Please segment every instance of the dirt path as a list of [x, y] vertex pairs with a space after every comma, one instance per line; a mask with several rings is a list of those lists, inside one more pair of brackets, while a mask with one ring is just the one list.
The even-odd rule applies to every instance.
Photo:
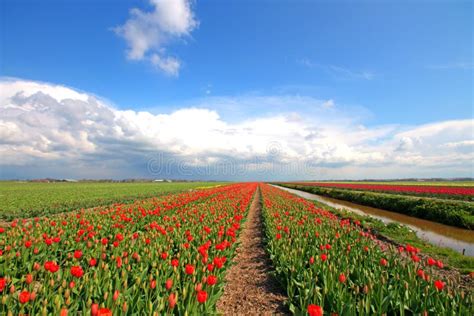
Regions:
[[219, 312], [225, 315], [285, 315], [290, 314], [284, 304], [286, 297], [278, 283], [270, 274], [271, 262], [264, 248], [263, 227], [261, 212], [260, 191], [258, 188], [249, 211], [247, 220], [239, 238], [240, 244], [238, 248], [234, 263], [226, 273], [226, 283], [223, 294], [217, 304], [217, 308]]

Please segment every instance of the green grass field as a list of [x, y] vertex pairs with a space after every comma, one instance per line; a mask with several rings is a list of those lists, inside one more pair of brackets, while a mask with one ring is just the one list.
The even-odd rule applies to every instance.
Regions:
[[83, 208], [99, 206], [119, 202], [127, 202], [141, 198], [146, 198], [175, 192], [215, 186], [223, 183], [209, 182], [144, 183], [105, 183], [89, 182], [67, 183], [62, 182], [50, 183], [38, 183], [24, 182], [2, 181], [0, 184], [0, 219], [5, 220], [11, 220], [15, 218], [24, 218], [51, 214]]

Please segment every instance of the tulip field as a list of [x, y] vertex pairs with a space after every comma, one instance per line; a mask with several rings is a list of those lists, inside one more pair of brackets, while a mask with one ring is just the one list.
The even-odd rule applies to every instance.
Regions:
[[343, 189], [369, 191], [381, 192], [422, 196], [428, 196], [444, 198], [449, 198], [469, 200], [474, 199], [474, 186], [462, 186], [440, 185], [410, 185], [406, 184], [400, 185], [395, 184], [367, 183], [360, 183], [356, 182], [350, 183], [328, 182], [306, 182], [298, 184], [313, 186], [334, 188]]
[[236, 184], [226, 186], [137, 201], [131, 205], [116, 204], [112, 207], [104, 207], [88, 212], [84, 211], [68, 213], [47, 218], [13, 221], [9, 227], [0, 228], [0, 290], [1, 294], [0, 315], [124, 315], [132, 313], [139, 315], [184, 314], [202, 314], [213, 312], [220, 292], [224, 272], [234, 253], [234, 245], [250, 202], [256, 190], [256, 184]]
[[256, 198], [261, 199], [267, 250], [279, 281], [288, 297], [288, 312], [299, 315], [414, 315], [472, 315], [473, 294], [457, 284], [459, 280], [442, 276], [443, 263], [433, 258], [424, 259], [417, 249], [410, 246], [395, 248], [379, 241], [376, 237], [363, 231], [357, 222], [339, 218], [327, 211], [316, 207], [313, 203], [266, 184], [239, 183], [136, 200], [130, 203], [122, 203], [28, 219], [16, 219], [0, 228], [0, 315], [208, 315], [217, 313], [216, 304], [223, 291], [226, 271], [231, 265], [251, 202]]
[[444, 266], [442, 262], [432, 258], [422, 260], [418, 249], [410, 246], [395, 248], [379, 241], [376, 237], [363, 231], [356, 222], [339, 218], [325, 210], [316, 208], [313, 203], [276, 188], [266, 185], [262, 187], [263, 195], [264, 217], [269, 251], [278, 276], [287, 291], [290, 309], [294, 314], [324, 315], [357, 315], [473, 315], [473, 302], [472, 293], [465, 290], [460, 290], [454, 282], [459, 280], [444, 279], [439, 272]]
[[91, 182], [83, 181], [74, 183], [64, 182], [42, 183], [11, 181], [0, 181], [0, 220], [12, 220], [16, 218], [24, 218], [49, 215], [62, 212], [107, 205], [114, 203], [130, 203], [138, 199], [143, 199], [193, 189], [216, 186], [222, 183], [214, 182], [174, 182], [170, 183], [162, 182], [126, 182], [122, 183], [104, 182]]

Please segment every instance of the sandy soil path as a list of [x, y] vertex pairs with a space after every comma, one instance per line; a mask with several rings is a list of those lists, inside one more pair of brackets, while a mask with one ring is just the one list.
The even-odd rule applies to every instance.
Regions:
[[225, 315], [285, 315], [290, 314], [284, 304], [286, 297], [277, 281], [270, 275], [271, 267], [271, 263], [268, 255], [265, 250], [263, 231], [263, 226], [261, 212], [261, 202], [260, 191], [258, 188], [250, 208], [247, 220], [239, 238], [240, 244], [238, 248], [234, 263], [226, 273], [226, 283], [223, 294], [217, 304], [218, 311]]

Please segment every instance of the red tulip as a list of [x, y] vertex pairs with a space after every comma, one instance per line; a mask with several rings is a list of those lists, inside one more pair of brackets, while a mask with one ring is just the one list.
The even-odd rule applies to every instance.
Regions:
[[72, 266], [70, 269], [71, 276], [72, 275], [76, 277], [76, 278], [80, 278], [82, 277], [84, 273], [83, 269], [79, 266]]
[[54, 273], [58, 271], [59, 269], [59, 264], [58, 266], [55, 262], [49, 261], [48, 261], [44, 263], [45, 270], [52, 272], [50, 273]]
[[25, 282], [28, 284], [32, 283], [33, 279], [33, 276], [31, 274], [27, 274], [25, 277]]
[[321, 259], [323, 262], [327, 260], [327, 255], [326, 254], [322, 254], [321, 257]]
[[220, 269], [222, 268], [226, 260], [226, 257], [218, 257], [214, 258], [213, 262], [216, 267]]
[[195, 289], [197, 292], [202, 290], [202, 283], [198, 283], [195, 287]]
[[168, 290], [170, 290], [172, 288], [173, 282], [171, 279], [168, 279], [165, 284], [165, 288]]
[[107, 308], [103, 308], [99, 309], [97, 316], [112, 316], [112, 311]]
[[30, 298], [30, 293], [28, 291], [24, 291], [19, 294], [19, 301], [21, 304], [25, 304], [29, 302]]
[[445, 286], [444, 282], [443, 282], [440, 280], [436, 280], [434, 283], [434, 285], [438, 291], [441, 291], [444, 287]]
[[387, 266], [388, 262], [386, 259], [382, 258], [380, 261], [380, 264], [383, 266]]
[[207, 284], [211, 286], [216, 284], [217, 282], [217, 277], [213, 275], [211, 275], [207, 277]]
[[202, 291], [202, 290], [197, 292], [197, 299], [200, 304], [201, 302], [201, 304], [206, 302], [208, 295], [206, 291]]
[[118, 290], [117, 289], [114, 293], [113, 298], [113, 299], [115, 302], [118, 298], [120, 294]]
[[6, 285], [6, 281], [5, 278], [0, 278], [0, 293], [2, 293]]
[[189, 264], [188, 263], [185, 267], [185, 273], [189, 275], [192, 275], [194, 272], [194, 266], [193, 266]]
[[171, 309], [173, 309], [175, 306], [177, 301], [175, 293], [171, 293], [168, 298], [168, 302]]
[[308, 311], [309, 316], [323, 316], [323, 311], [322, 307], [318, 306], [319, 305], [309, 304], [307, 308], [307, 313]]
[[82, 251], [80, 250], [76, 250], [74, 253], [74, 258], [76, 259], [80, 259], [82, 256]]
[[422, 269], [418, 269], [417, 274], [419, 277], [424, 278], [424, 271]]
[[342, 273], [340, 274], [338, 280], [339, 278], [339, 282], [344, 283], [345, 283], [346, 279], [346, 276]]
[[91, 316], [96, 316], [98, 315], [99, 305], [97, 303], [93, 303], [95, 304], [92, 304], [91, 309]]

